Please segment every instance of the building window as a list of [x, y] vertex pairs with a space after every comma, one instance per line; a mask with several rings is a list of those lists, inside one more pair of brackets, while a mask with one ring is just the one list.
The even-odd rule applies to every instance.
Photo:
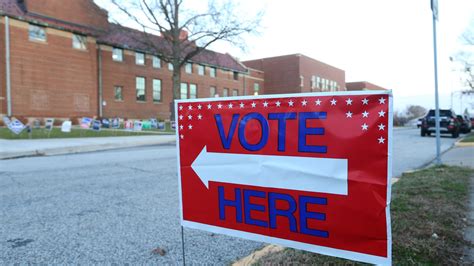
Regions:
[[302, 75], [300, 75], [300, 87], [304, 87], [304, 76]]
[[145, 65], [145, 57], [144, 53], [142, 53], [136, 52], [135, 55], [135, 60], [137, 65]]
[[161, 102], [161, 80], [157, 79], [153, 79], [153, 102]]
[[198, 74], [202, 76], [203, 75], [205, 74], [205, 66], [201, 65], [198, 65]]
[[189, 98], [192, 99], [196, 99], [197, 97], [197, 85], [195, 84], [189, 84]]
[[238, 96], [238, 90], [237, 89], [233, 89], [232, 92], [232, 96]]
[[82, 50], [86, 50], [87, 48], [87, 37], [82, 35], [74, 34], [73, 35], [72, 42], [73, 48]]
[[238, 80], [239, 78], [239, 73], [234, 71], [233, 74], [233, 78], [234, 80]]
[[228, 88], [224, 88], [223, 91], [223, 97], [227, 97], [229, 94], [229, 89]]
[[313, 75], [311, 78], [311, 89], [313, 90], [316, 86], [316, 76]]
[[114, 97], [116, 101], [123, 101], [122, 86], [115, 86], [114, 89]]
[[113, 60], [116, 61], [123, 61], [123, 49], [117, 48], [113, 48], [112, 57]]
[[29, 40], [40, 41], [46, 41], [46, 38], [45, 27], [30, 24], [29, 27]]
[[152, 64], [153, 68], [161, 68], [161, 61], [159, 57], [157, 56], [153, 56], [152, 59]]
[[260, 87], [259, 83], [254, 83], [254, 95], [258, 95], [259, 93]]
[[181, 83], [180, 90], [180, 99], [187, 99], [188, 91], [187, 93], [188, 88], [187, 83]]
[[209, 72], [210, 70], [210, 77], [211, 77], [215, 78], [216, 76], [216, 68], [214, 67], [210, 67]]
[[169, 71], [173, 71], [174, 68], [172, 63], [168, 63], [168, 69]]
[[146, 101], [145, 94], [145, 78], [143, 77], [136, 77], [136, 100], [139, 101]]
[[192, 72], [192, 63], [186, 63], [185, 66], [185, 72], [189, 74], [193, 73]]
[[218, 96], [217, 92], [216, 87], [212, 86], [210, 88], [210, 97], [218, 97]]
[[316, 88], [321, 88], [320, 83], [320, 77], [316, 77]]

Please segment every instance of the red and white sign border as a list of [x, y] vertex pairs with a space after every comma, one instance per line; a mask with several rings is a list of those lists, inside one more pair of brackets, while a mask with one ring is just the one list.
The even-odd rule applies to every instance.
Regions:
[[375, 256], [362, 253], [332, 248], [310, 244], [252, 233], [220, 227], [184, 220], [183, 217], [180, 162], [180, 140], [179, 131], [176, 129], [176, 141], [179, 201], [180, 211], [180, 220], [181, 226], [221, 234], [262, 242], [270, 243], [330, 256], [334, 256], [347, 259], [379, 265], [392, 265], [392, 241], [390, 211], [391, 193], [392, 164], [393, 148], [393, 99], [392, 90], [386, 91], [356, 91], [322, 92], [283, 94], [239, 96], [230, 97], [208, 98], [186, 99], [174, 101], [175, 115], [175, 124], [179, 124], [178, 115], [178, 103], [207, 102], [212, 102], [230, 100], [272, 99], [274, 98], [311, 97], [317, 96], [378, 95], [383, 94], [387, 95], [389, 99], [388, 112], [388, 151], [386, 208], [385, 207], [387, 230], [387, 257]]

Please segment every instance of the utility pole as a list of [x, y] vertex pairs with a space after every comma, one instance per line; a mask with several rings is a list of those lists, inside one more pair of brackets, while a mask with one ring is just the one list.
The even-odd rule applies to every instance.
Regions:
[[440, 145], [440, 120], [439, 103], [438, 86], [438, 82], [437, 59], [437, 47], [436, 26], [436, 22], [438, 19], [438, 0], [431, 0], [432, 17], [433, 25], [433, 35], [434, 55], [434, 59], [435, 93], [435, 115], [436, 137], [436, 164], [439, 165], [441, 164]]

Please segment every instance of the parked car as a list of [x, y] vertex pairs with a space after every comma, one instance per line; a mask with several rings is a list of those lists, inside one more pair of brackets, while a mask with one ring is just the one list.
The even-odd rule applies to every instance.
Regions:
[[422, 124], [423, 118], [419, 118], [416, 123], [418, 129], [419, 128], [420, 128]]
[[[453, 110], [445, 109], [440, 109], [440, 134], [451, 134], [453, 138], [457, 138], [460, 132], [461, 124]], [[436, 129], [435, 128], [435, 110], [431, 109], [423, 119], [420, 132], [422, 137], [435, 133]]]
[[471, 119], [466, 116], [457, 115], [457, 117], [460, 123], [460, 132], [463, 133], [470, 133], [472, 128], [471, 121], [469, 120]]
[[471, 124], [471, 128], [474, 128], [474, 117], [472, 117], [470, 118]]

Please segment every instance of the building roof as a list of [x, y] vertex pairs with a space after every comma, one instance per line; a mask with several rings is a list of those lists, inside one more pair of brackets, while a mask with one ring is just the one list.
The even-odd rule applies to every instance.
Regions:
[[374, 84], [367, 81], [358, 81], [356, 82], [346, 82], [346, 87], [348, 91], [365, 90], [387, 90], [387, 89]]
[[[110, 23], [107, 30], [104, 30], [61, 20], [33, 13], [28, 11], [22, 0], [0, 0], [0, 16], [2, 14], [22, 20], [46, 25], [47, 26], [64, 30], [93, 36], [97, 38], [97, 42], [126, 49], [137, 50], [154, 54], [154, 50], [149, 48], [150, 47], [140, 40], [146, 35], [144, 33], [137, 30]], [[241, 72], [247, 72], [246, 68], [237, 60], [228, 54], [223, 54], [209, 50], [205, 50], [191, 59], [192, 62], [208, 65], [217, 66], [226, 69]], [[161, 50], [172, 50], [166, 47], [167, 43], [162, 37], [155, 35], [148, 34], [150, 40]]]

